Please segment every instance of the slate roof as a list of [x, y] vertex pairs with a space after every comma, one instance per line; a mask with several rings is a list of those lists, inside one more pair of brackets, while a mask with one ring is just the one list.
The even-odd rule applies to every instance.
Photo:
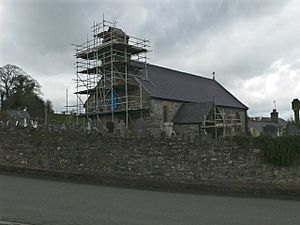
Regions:
[[10, 118], [19, 119], [30, 119], [30, 116], [28, 112], [26, 111], [14, 110], [10, 110], [8, 113], [8, 114]]
[[242, 103], [230, 93], [220, 84], [215, 80], [206, 78], [199, 76], [162, 67], [154, 65], [147, 64], [147, 75], [148, 79], [137, 78], [152, 97], [157, 98], [180, 101], [187, 102], [201, 103], [202, 102], [215, 102], [216, 105], [223, 106], [245, 109], [249, 108]]
[[178, 110], [175, 115], [173, 119], [173, 122], [179, 124], [198, 124], [202, 123], [204, 119], [204, 115], [208, 113], [211, 109], [213, 105], [213, 103], [212, 102], [209, 102], [205, 103], [183, 103]]
[[251, 120], [250, 119], [249, 124], [250, 129], [251, 127], [255, 128], [260, 131], [262, 132], [264, 127], [266, 126], [270, 126], [270, 125], [275, 127], [280, 128], [286, 125], [287, 123], [284, 119], [280, 118], [278, 118], [278, 122], [272, 122], [270, 117], [262, 117], [260, 121], [255, 121]]

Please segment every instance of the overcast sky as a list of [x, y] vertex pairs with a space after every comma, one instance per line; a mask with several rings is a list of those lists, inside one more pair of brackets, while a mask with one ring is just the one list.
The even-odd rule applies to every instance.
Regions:
[[[70, 43], [81, 43], [85, 41], [94, 21], [100, 21], [104, 12], [106, 19], [119, 21], [117, 25], [131, 35], [150, 39], [151, 43], [150, 63], [156, 64], [207, 77], [212, 77], [212, 71], [216, 72], [216, 79], [240, 100], [249, 107], [249, 116], [267, 116], [274, 106], [275, 98], [280, 116], [286, 119], [292, 117], [291, 102], [293, 98], [300, 98], [300, 1], [296, 0], [172, 0], [154, 0], [150, 1], [134, 0], [99, 0], [95, 1], [65, 0], [0, 0], [0, 66], [7, 64], [14, 64], [19, 66], [38, 81], [42, 86], [43, 98], [52, 100], [56, 111], [62, 111], [65, 104], [65, 91], [67, 87], [70, 93], [74, 91], [75, 85], [72, 80], [75, 76], [74, 61], [74, 50]], [[70, 101], [75, 103], [75, 95], [70, 94]]]

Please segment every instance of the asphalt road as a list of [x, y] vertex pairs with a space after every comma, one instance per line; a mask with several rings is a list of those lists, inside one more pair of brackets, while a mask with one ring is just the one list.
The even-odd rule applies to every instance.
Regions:
[[11, 221], [41, 225], [101, 225], [191, 225], [251, 225], [255, 224], [262, 225], [295, 225], [300, 224], [300, 201], [243, 197], [218, 196], [199, 194], [170, 193], [92, 185], [81, 184], [8, 175], [0, 175], [0, 221]]

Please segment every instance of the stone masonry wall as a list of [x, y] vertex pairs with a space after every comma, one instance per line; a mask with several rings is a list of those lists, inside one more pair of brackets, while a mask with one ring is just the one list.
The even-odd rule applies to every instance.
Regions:
[[218, 110], [219, 108], [220, 112], [229, 113], [238, 113], [240, 117], [242, 125], [242, 132], [245, 133], [247, 132], [246, 127], [246, 119], [247, 117], [246, 110], [242, 109], [227, 107], [218, 106]]
[[166, 126], [163, 116], [164, 114], [163, 110], [164, 106], [167, 107], [167, 115], [168, 119], [167, 123], [170, 123], [178, 110], [182, 103], [183, 102], [171, 101], [165, 100], [152, 98], [150, 101], [151, 106], [150, 109], [150, 114], [148, 119], [147, 117], [149, 129], [151, 130], [152, 134], [156, 136], [156, 137], [159, 136]]
[[202, 143], [197, 140], [191, 141], [169, 138], [161, 138], [157, 139], [150, 136], [143, 138], [118, 138], [105, 136], [95, 133], [88, 134], [84, 133], [62, 133], [48, 132], [44, 130], [33, 130], [32, 129], [0, 129], [0, 165], [33, 169], [40, 169], [50, 171], [64, 171], [70, 173], [78, 173], [103, 176], [139, 178], [154, 181], [159, 181], [183, 183], [224, 182], [237, 182], [241, 184], [255, 183], [270, 184], [284, 184], [300, 185], [300, 166], [296, 165], [289, 168], [277, 168], [263, 161], [260, 149], [242, 149], [227, 142], [213, 144], [209, 143]]
[[182, 136], [194, 138], [197, 136], [201, 135], [200, 131], [201, 129], [199, 124], [174, 124], [174, 131]]

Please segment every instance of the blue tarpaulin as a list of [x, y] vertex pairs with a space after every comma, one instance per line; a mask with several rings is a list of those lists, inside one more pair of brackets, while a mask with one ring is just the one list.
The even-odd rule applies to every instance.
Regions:
[[115, 111], [113, 110], [117, 109], [117, 93], [114, 88], [111, 96], [111, 111]]

